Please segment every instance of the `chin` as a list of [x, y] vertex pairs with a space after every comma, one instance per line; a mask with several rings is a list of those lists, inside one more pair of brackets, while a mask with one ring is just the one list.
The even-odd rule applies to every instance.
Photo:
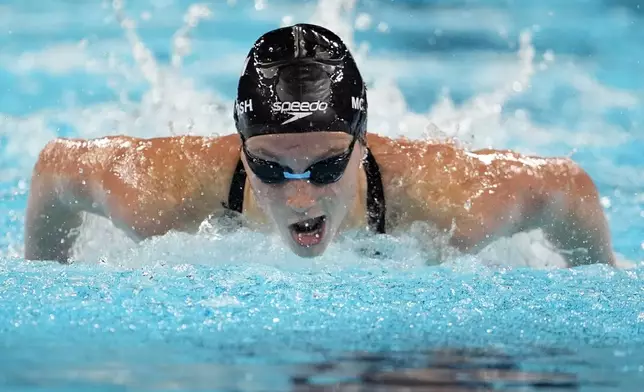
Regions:
[[290, 249], [298, 256], [304, 258], [314, 258], [320, 256], [324, 253], [327, 248], [329, 243], [325, 241], [315, 245], [305, 247], [298, 244], [291, 240], [290, 239], [289, 244]]

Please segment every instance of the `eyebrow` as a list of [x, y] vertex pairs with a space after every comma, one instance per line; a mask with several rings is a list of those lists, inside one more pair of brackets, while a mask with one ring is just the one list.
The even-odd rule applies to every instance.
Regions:
[[[318, 161], [344, 153], [348, 148], [350, 146], [333, 146], [323, 154], [321, 154], [313, 159], [314, 162]], [[272, 151], [263, 147], [258, 148], [254, 149], [251, 149], [255, 151], [249, 151], [251, 154], [256, 155], [261, 158], [266, 158], [264, 159], [270, 160], [279, 161], [279, 155]]]

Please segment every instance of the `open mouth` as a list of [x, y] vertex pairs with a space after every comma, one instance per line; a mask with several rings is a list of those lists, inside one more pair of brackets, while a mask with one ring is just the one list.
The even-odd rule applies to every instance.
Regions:
[[326, 217], [324, 216], [309, 219], [292, 224], [289, 227], [293, 238], [300, 246], [307, 247], [316, 245], [322, 241], [325, 229]]

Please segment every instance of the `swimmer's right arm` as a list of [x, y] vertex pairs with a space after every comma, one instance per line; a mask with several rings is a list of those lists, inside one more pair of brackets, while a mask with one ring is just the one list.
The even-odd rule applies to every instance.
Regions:
[[186, 136], [146, 139], [116, 136], [92, 140], [58, 139], [49, 143], [40, 154], [33, 171], [25, 222], [25, 259], [67, 261], [81, 222], [81, 213], [88, 212], [110, 219], [114, 226], [122, 230], [135, 241], [166, 233], [170, 230], [193, 232], [207, 216], [223, 209], [223, 204], [227, 199], [232, 173], [239, 157], [239, 137], [234, 135], [217, 137]]
[[78, 229], [82, 222], [81, 214], [88, 206], [92, 206], [90, 187], [93, 183], [93, 177], [97, 175], [97, 167], [93, 167], [86, 162], [82, 163], [77, 160], [76, 152], [64, 147], [60, 140], [51, 141], [41, 152], [32, 173], [31, 183], [25, 218], [25, 260], [54, 260], [65, 263], [68, 259], [70, 250], [78, 234]]

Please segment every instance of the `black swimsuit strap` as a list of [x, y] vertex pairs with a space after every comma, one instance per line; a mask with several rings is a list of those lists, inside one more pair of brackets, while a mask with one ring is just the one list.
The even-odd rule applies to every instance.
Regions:
[[385, 214], [386, 210], [384, 192], [380, 170], [375, 158], [369, 149], [367, 149], [367, 157], [364, 163], [365, 171], [367, 179], [367, 210], [368, 224], [370, 229], [375, 232], [381, 234], [385, 234]]
[[246, 178], [246, 174], [241, 158], [238, 161], [235, 171], [231, 180], [231, 185], [229, 190], [228, 203], [224, 203], [224, 207], [233, 211], [240, 213], [242, 213], [243, 208], [244, 194]]
[[[380, 171], [377, 162], [368, 148], [366, 161], [364, 163], [365, 171], [367, 179], [367, 213], [368, 223], [370, 230], [381, 234], [385, 233], [385, 213], [386, 211], [384, 193]], [[237, 165], [231, 181], [231, 185], [227, 204], [223, 204], [225, 208], [242, 213], [246, 178], [246, 173], [240, 158]]]

